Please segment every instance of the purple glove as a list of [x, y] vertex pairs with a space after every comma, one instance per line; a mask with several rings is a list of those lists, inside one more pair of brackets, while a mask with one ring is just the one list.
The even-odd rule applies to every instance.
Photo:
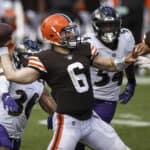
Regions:
[[124, 91], [119, 95], [119, 99], [122, 104], [127, 104], [130, 99], [131, 99], [134, 94], [135, 88], [136, 87], [136, 83], [134, 82], [128, 82]]
[[9, 93], [4, 93], [2, 96], [2, 98], [4, 109], [8, 109], [6, 110], [13, 112], [18, 112], [19, 111], [19, 107], [17, 103], [11, 96]]
[[52, 123], [53, 117], [53, 115], [49, 115], [47, 119], [47, 125], [48, 129], [52, 129], [53, 127]]

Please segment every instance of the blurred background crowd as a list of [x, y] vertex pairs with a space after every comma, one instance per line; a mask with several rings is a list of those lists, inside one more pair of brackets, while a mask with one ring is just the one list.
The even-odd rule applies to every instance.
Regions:
[[[93, 11], [101, 5], [106, 5], [111, 6], [117, 9], [120, 14], [122, 18], [122, 26], [127, 28], [131, 30], [135, 38], [136, 43], [138, 43], [142, 40], [143, 34], [145, 31], [149, 30], [150, 26], [150, 0], [0, 0], [0, 21], [5, 22], [11, 24], [14, 29], [14, 33], [13, 37], [15, 41], [20, 41], [25, 37], [29, 37], [30, 39], [35, 40], [43, 47], [41, 48], [46, 48], [47, 46], [46, 42], [42, 39], [40, 31], [40, 22], [47, 16], [52, 13], [57, 12], [61, 12], [66, 14], [72, 18], [76, 23], [80, 25], [81, 34], [84, 34], [88, 32], [93, 32], [91, 26], [91, 15]], [[143, 74], [143, 70], [139, 73]]]

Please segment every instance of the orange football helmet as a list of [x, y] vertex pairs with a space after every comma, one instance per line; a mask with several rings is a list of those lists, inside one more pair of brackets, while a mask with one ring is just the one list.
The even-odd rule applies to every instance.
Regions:
[[79, 41], [79, 30], [77, 25], [73, 23], [69, 17], [63, 14], [57, 13], [56, 13], [49, 16], [45, 19], [44, 20], [41, 25], [41, 30], [43, 38], [53, 44], [61, 46], [67, 46], [68, 48], [75, 47]]

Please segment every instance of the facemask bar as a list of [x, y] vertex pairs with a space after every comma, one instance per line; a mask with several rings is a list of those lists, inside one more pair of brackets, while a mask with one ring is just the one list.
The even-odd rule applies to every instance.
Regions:
[[32, 53], [36, 53], [36, 52], [40, 51], [40, 48], [30, 40], [26, 39], [24, 39], [23, 42], [19, 43], [16, 44], [15, 49], [13, 53], [13, 60], [16, 68], [20, 68], [26, 66], [27, 60], [27, 59]]
[[99, 32], [102, 40], [106, 43], [110, 43], [114, 41], [117, 37], [120, 31], [120, 22], [115, 20], [116, 21], [111, 20], [113, 21], [100, 21], [102, 20], [98, 21], [97, 20], [96, 25], [99, 29]]
[[71, 24], [73, 25], [70, 25], [64, 28], [60, 35], [61, 35], [61, 41], [63, 42], [63, 46], [67, 46], [69, 48], [74, 48], [75, 47], [81, 42], [79, 29], [77, 25], [75, 24]]
[[102, 42], [107, 43], [105, 44], [110, 44], [114, 42], [118, 37], [120, 32], [121, 26], [121, 19], [118, 13], [119, 12], [116, 12], [113, 8], [106, 6], [101, 6], [100, 8], [96, 9], [92, 15], [92, 25], [94, 30], [95, 30], [98, 35], [98, 36]]

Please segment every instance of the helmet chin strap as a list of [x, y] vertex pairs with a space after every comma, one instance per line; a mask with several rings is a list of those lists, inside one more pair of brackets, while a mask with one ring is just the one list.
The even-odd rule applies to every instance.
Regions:
[[59, 47], [66, 48], [74, 48], [78, 45], [77, 44], [76, 42], [65, 42], [65, 44], [62, 44], [58, 45]]
[[72, 48], [70, 49], [74, 48], [73, 49], [79, 45], [80, 42], [81, 44], [81, 37], [76, 37], [78, 38], [74, 38], [76, 39], [72, 41], [67, 40], [69, 41], [64, 41], [64, 44], [60, 45], [61, 47], [68, 48]]

